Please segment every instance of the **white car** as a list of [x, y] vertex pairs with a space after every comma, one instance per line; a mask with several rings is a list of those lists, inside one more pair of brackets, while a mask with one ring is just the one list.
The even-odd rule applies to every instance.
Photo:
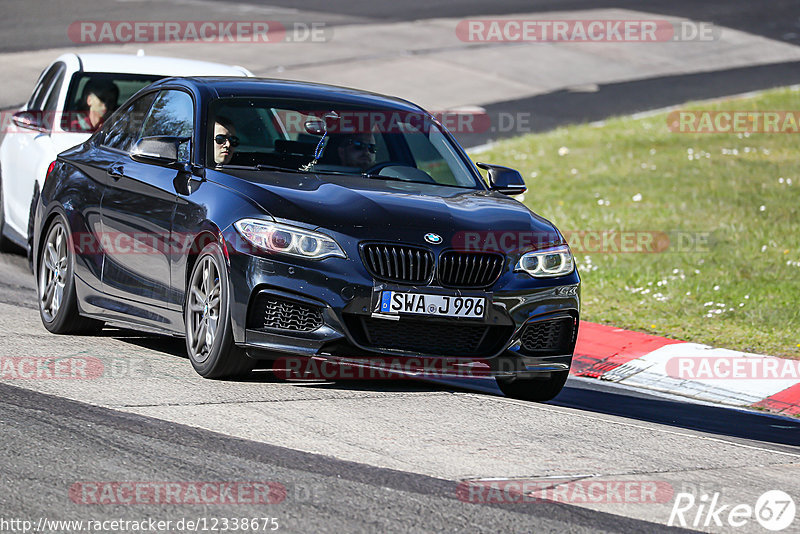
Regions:
[[[10, 242], [29, 250], [31, 240], [32, 210], [49, 166], [59, 153], [88, 139], [97, 125], [92, 125], [87, 104], [92, 88], [103, 86], [113, 88], [108, 108], [116, 108], [140, 89], [159, 79], [170, 76], [253, 76], [251, 72], [243, 67], [200, 61], [154, 56], [112, 54], [79, 54], [69, 53], [59, 57], [42, 72], [27, 103], [16, 112], [11, 121], [4, 121], [7, 130], [0, 146], [0, 249], [7, 249]], [[107, 109], [106, 116], [114, 110]]]

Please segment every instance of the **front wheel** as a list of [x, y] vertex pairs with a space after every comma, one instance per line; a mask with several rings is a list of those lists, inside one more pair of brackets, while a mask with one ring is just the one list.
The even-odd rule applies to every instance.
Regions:
[[40, 196], [38, 183], [34, 188], [31, 204], [29, 211], [28, 231], [27, 240], [27, 255], [30, 273], [33, 273], [33, 237], [36, 206]]
[[233, 378], [247, 375], [253, 368], [255, 361], [247, 356], [244, 351], [236, 346], [233, 340], [229, 301], [229, 280], [222, 251], [218, 244], [212, 242], [203, 248], [193, 268], [188, 286], [184, 309], [187, 351], [191, 362], [197, 373], [206, 378]]
[[538, 402], [542, 402], [550, 400], [557, 396], [563, 388], [568, 376], [568, 371], [551, 372], [551, 377], [546, 379], [536, 378], [496, 378], [498, 386], [506, 396], [517, 399]]

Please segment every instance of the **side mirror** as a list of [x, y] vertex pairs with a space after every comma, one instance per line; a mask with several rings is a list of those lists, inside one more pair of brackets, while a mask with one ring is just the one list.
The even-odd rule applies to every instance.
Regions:
[[19, 111], [12, 116], [12, 120], [17, 127], [42, 132], [47, 132], [48, 128], [43, 121], [42, 113], [35, 111]]
[[131, 157], [134, 161], [170, 167], [175, 167], [178, 163], [178, 154], [179, 146], [191, 138], [185, 137], [163, 136], [155, 136], [141, 138], [135, 143], [131, 151]]
[[490, 189], [508, 195], [519, 195], [525, 193], [527, 188], [522, 177], [518, 171], [507, 167], [483, 163], [475, 163], [478, 167], [487, 171], [489, 180]]

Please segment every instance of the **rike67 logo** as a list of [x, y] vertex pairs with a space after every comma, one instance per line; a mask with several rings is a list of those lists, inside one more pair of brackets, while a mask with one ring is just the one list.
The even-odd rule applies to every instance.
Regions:
[[681, 492], [676, 495], [668, 523], [669, 526], [692, 527], [711, 527], [738, 528], [749, 524], [754, 520], [764, 528], [770, 531], [781, 531], [793, 524], [796, 513], [796, 505], [791, 496], [781, 490], [772, 490], [764, 493], [756, 501], [754, 506], [746, 503], [734, 504], [722, 504], [721, 493], [717, 492], [712, 495], [704, 494], [697, 499], [694, 494]]

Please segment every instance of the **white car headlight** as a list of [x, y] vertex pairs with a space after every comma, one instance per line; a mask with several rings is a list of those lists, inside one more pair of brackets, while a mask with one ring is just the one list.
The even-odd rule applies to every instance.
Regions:
[[574, 260], [568, 245], [562, 245], [556, 247], [530, 252], [523, 255], [520, 259], [515, 268], [515, 272], [525, 272], [533, 277], [540, 278], [555, 277], [570, 274], [574, 269]]
[[243, 219], [236, 222], [234, 226], [245, 239], [253, 245], [266, 251], [310, 259], [320, 259], [332, 256], [346, 258], [345, 254], [335, 240], [323, 234], [279, 223], [255, 219]]

